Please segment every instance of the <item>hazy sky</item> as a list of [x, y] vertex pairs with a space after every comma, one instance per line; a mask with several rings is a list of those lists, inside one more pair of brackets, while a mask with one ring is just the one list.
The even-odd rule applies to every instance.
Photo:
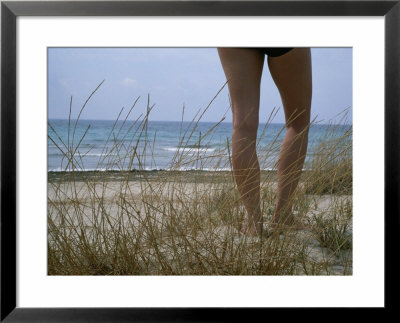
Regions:
[[[156, 104], [150, 115], [150, 120], [165, 121], [180, 121], [182, 117], [182, 108], [185, 104], [185, 120], [191, 120], [199, 109], [204, 109], [224, 84], [226, 80], [215, 48], [48, 48], [48, 118], [68, 119], [70, 98], [73, 96], [72, 117], [76, 117], [85, 100], [101, 81], [106, 80], [89, 102], [81, 116], [82, 119], [100, 119], [115, 120], [123, 106], [127, 112], [135, 100], [140, 97], [129, 119], [135, 119], [146, 110], [148, 95], [150, 95], [150, 105]], [[313, 82], [312, 117], [325, 123], [347, 108], [352, 108], [352, 48], [312, 48]], [[265, 60], [261, 89], [260, 122], [265, 122], [274, 107], [281, 107], [282, 103], [277, 89], [271, 77]], [[217, 97], [203, 117], [201, 121], [219, 121], [230, 107], [227, 85]], [[284, 123], [283, 112], [281, 108], [273, 122]], [[225, 121], [231, 122], [231, 111], [227, 112]], [[349, 121], [352, 122], [350, 109]]]

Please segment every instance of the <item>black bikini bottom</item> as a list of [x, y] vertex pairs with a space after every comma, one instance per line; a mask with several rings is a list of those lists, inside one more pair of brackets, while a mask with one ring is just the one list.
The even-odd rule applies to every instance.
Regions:
[[265, 54], [271, 57], [277, 57], [287, 53], [288, 52], [295, 48], [277, 48], [272, 47], [268, 48], [253, 48], [261, 51]]

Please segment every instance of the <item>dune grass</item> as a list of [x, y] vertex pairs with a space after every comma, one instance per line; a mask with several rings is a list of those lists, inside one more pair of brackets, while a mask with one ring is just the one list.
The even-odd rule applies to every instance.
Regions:
[[[240, 200], [231, 171], [218, 171], [218, 168], [231, 168], [230, 159], [222, 158], [230, 155], [231, 148], [228, 140], [225, 149], [210, 156], [203, 155], [189, 143], [202, 117], [214, 100], [195, 116], [189, 126], [181, 128], [180, 145], [171, 161], [171, 170], [150, 172], [145, 170], [147, 152], [154, 151], [155, 139], [151, 142], [147, 135], [148, 118], [153, 107], [147, 100], [147, 113], [134, 121], [127, 131], [123, 127], [139, 100], [136, 100], [125, 116], [120, 112], [98, 162], [109, 165], [109, 171], [81, 172], [84, 168], [83, 153], [80, 148], [89, 129], [77, 139], [76, 128], [83, 110], [100, 85], [84, 103], [76, 120], [69, 120], [69, 134], [65, 142], [50, 123], [49, 138], [64, 155], [64, 172], [49, 173], [48, 188], [48, 275], [352, 275], [352, 152], [351, 130], [347, 131], [342, 138], [332, 137], [335, 125], [326, 134], [308, 169], [304, 171], [295, 197], [293, 210], [296, 216], [310, 223], [313, 229], [309, 231], [291, 232], [254, 239], [238, 234], [245, 212]], [[263, 170], [261, 180], [262, 208], [266, 232], [271, 220], [276, 192], [276, 172]], [[195, 165], [200, 169], [211, 164], [209, 158], [213, 158], [214, 171], [180, 171], [182, 166]], [[213, 137], [219, 122], [199, 137], [199, 148]], [[272, 154], [279, 150], [279, 141], [277, 136], [269, 147], [261, 147], [262, 151]], [[117, 138], [133, 138], [128, 144]], [[260, 160], [261, 168], [266, 168], [266, 160]], [[262, 133], [267, 133], [272, 116]], [[140, 168], [131, 169], [134, 164]]]

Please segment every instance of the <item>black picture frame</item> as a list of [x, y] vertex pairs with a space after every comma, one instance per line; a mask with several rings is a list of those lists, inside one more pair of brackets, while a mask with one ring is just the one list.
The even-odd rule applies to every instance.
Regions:
[[400, 151], [399, 147], [400, 111], [400, 1], [322, 1], [274, 1], [262, 0], [260, 1], [84, 1], [80, 2], [72, 1], [2, 1], [1, 6], [1, 287], [1, 322], [129, 322], [160, 322], [241, 321], [243, 316], [250, 317], [266, 316], [265, 309], [221, 308], [52, 308], [20, 308], [16, 306], [17, 295], [16, 274], [17, 270], [16, 259], [16, 199], [17, 195], [16, 170], [16, 138], [17, 134], [16, 111], [16, 19], [20, 16], [384, 16], [385, 22], [385, 191], [385, 310], [396, 309], [395, 293], [392, 291], [398, 286], [399, 279], [394, 262], [398, 253], [399, 213], [400, 196], [399, 191]]

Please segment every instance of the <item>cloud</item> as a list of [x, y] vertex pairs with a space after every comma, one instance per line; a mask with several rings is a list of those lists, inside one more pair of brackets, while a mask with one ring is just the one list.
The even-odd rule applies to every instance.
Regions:
[[128, 77], [126, 77], [122, 80], [122, 84], [126, 87], [131, 88], [136, 88], [138, 86], [138, 82], [135, 80]]

